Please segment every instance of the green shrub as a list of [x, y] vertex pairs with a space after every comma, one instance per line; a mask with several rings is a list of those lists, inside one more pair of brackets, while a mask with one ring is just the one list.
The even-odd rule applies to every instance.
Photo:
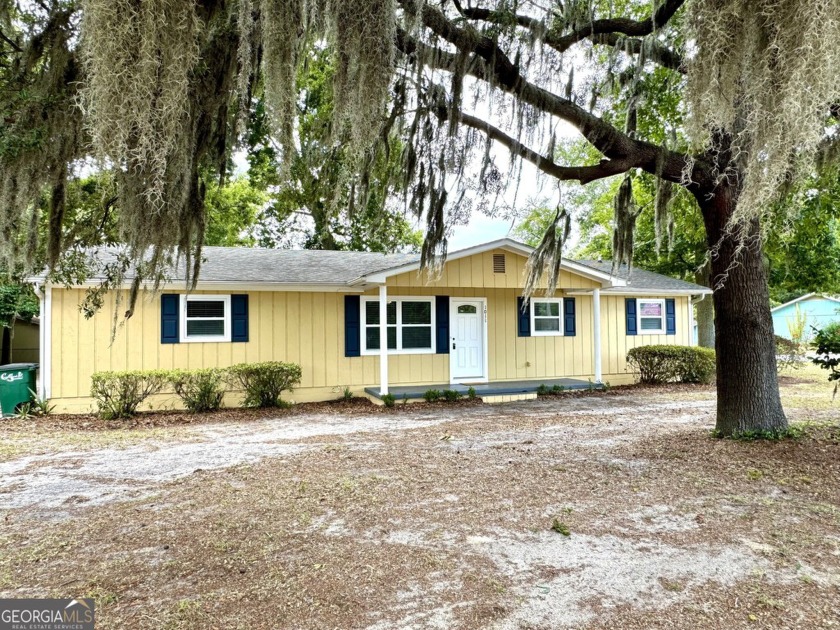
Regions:
[[390, 393], [382, 396], [382, 401], [385, 407], [389, 408], [393, 408], [395, 405], [395, 397]]
[[813, 363], [829, 371], [828, 381], [831, 382], [837, 381], [839, 383], [835, 387], [835, 395], [837, 392], [837, 387], [840, 386], [840, 322], [836, 322], [828, 325], [817, 332], [814, 338], [813, 343], [817, 356], [813, 359]]
[[715, 376], [715, 353], [712, 349], [688, 346], [662, 345], [653, 345], [634, 348], [628, 352], [627, 361], [641, 383], [651, 384], [673, 382], [696, 383], [709, 383], [713, 381]]
[[804, 345], [795, 341], [776, 335], [775, 336], [776, 356], [777, 372], [781, 372], [785, 370], [795, 370], [802, 366], [805, 358]]
[[468, 389], [467, 394], [469, 400], [475, 400], [477, 396], [477, 393], [474, 387], [470, 386]]
[[165, 371], [127, 371], [123, 372], [99, 372], [92, 375], [91, 395], [96, 401], [100, 416], [105, 419], [113, 419], [128, 418], [136, 415], [138, 407], [150, 396], [159, 393], [169, 382], [169, 373]]
[[300, 366], [292, 363], [276, 362], [261, 362], [263, 363], [241, 364], [235, 365], [227, 370], [227, 380], [232, 387], [245, 391], [244, 406], [266, 408], [287, 406], [281, 399], [281, 394], [285, 391], [292, 391], [295, 385], [299, 384], [302, 375]]
[[440, 400], [442, 396], [442, 391], [434, 389], [428, 389], [424, 394], [424, 398], [427, 402], [431, 403]]
[[224, 380], [225, 374], [223, 370], [209, 368], [211, 369], [183, 370], [175, 370], [170, 373], [170, 382], [175, 392], [181, 399], [186, 409], [191, 412], [198, 413], [218, 410], [221, 406], [224, 395]]
[[553, 396], [561, 394], [565, 391], [565, 387], [561, 385], [557, 384], [549, 387], [547, 384], [540, 384], [536, 391], [539, 396]]
[[350, 402], [354, 398], [353, 393], [350, 387], [345, 387], [343, 390], [342, 399], [346, 402]]
[[455, 390], [448, 389], [443, 391], [443, 395], [444, 399], [448, 402], [454, 402], [458, 401], [461, 396], [459, 392]]
[[36, 392], [29, 388], [31, 399], [18, 405], [15, 411], [15, 415], [21, 419], [29, 419], [33, 417], [41, 417], [50, 415], [54, 409], [54, 405], [49, 404], [48, 399], [40, 398]]

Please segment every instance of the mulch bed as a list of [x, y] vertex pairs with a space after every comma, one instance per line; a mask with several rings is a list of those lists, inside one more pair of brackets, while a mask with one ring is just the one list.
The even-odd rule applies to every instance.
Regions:
[[[236, 422], [248, 422], [281, 417], [311, 414], [323, 414], [353, 416], [359, 415], [403, 413], [417, 411], [419, 404], [429, 408], [444, 407], [466, 407], [484, 404], [480, 397], [473, 399], [463, 397], [453, 403], [442, 399], [431, 403], [413, 400], [409, 405], [399, 398], [392, 409], [376, 404], [364, 397], [354, 397], [348, 401], [342, 398], [330, 401], [296, 404], [289, 409], [275, 408], [262, 409], [246, 408], [224, 408], [217, 411], [204, 413], [191, 413], [179, 410], [166, 410], [142, 412], [133, 418], [118, 420], [104, 420], [93, 414], [53, 414], [41, 417], [36, 416], [25, 419], [15, 417], [0, 419], [0, 434], [21, 432], [62, 430], [83, 431], [104, 431], [134, 429], [143, 429]], [[673, 383], [660, 385], [637, 384], [614, 386], [606, 390], [566, 390], [560, 393], [550, 393], [539, 396], [544, 397], [584, 398], [610, 396], [648, 390], [652, 393], [666, 393], [709, 392], [714, 390], [714, 385], [705, 385]], [[784, 377], [784, 384], [794, 384], [802, 380], [792, 377]]]
[[392, 413], [403, 413], [416, 410], [418, 404], [430, 407], [456, 407], [482, 405], [481, 398], [472, 399], [463, 398], [455, 402], [439, 401], [433, 403], [417, 402], [405, 405], [400, 400], [391, 409], [372, 403], [368, 398], [356, 397], [349, 400], [339, 399], [331, 401], [296, 404], [289, 409], [277, 408], [258, 409], [250, 408], [224, 408], [214, 412], [194, 413], [178, 410], [142, 412], [130, 419], [104, 420], [93, 414], [60, 414], [24, 419], [13, 417], [0, 420], [0, 434], [37, 430], [108, 431], [113, 430], [142, 429], [235, 422], [246, 422], [283, 417], [290, 417], [312, 414], [323, 414], [348, 416]]

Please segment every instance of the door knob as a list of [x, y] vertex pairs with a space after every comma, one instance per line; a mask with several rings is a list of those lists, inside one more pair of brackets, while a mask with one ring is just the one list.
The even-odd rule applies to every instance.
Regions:
[[453, 340], [452, 348], [453, 350], [456, 349], [456, 344]]

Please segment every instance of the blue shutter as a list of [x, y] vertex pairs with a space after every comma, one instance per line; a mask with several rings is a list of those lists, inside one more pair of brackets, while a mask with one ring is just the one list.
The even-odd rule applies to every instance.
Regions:
[[625, 298], [626, 324], [626, 335], [637, 335], [637, 323], [636, 302], [636, 298]]
[[576, 336], [576, 322], [575, 299], [572, 297], [564, 298], [564, 336]]
[[231, 296], [231, 314], [232, 318], [231, 325], [231, 340], [234, 342], [247, 342], [249, 339], [249, 319], [248, 298], [248, 294], [235, 294]]
[[676, 335], [676, 322], [675, 299], [665, 299], [666, 325], [666, 335]]
[[180, 296], [177, 294], [161, 294], [161, 344], [179, 343], [179, 322]]
[[345, 357], [355, 357], [360, 356], [361, 352], [360, 296], [356, 295], [345, 295], [344, 303], [345, 309], [344, 317], [345, 325]]
[[450, 331], [449, 312], [449, 296], [436, 296], [436, 354], [449, 354], [449, 343]]
[[517, 305], [518, 325], [517, 329], [519, 337], [531, 337], [530, 322], [530, 305], [529, 301], [522, 297], [517, 297]]

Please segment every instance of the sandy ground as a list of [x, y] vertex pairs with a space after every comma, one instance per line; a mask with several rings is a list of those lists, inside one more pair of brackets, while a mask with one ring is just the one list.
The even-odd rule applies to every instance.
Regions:
[[831, 388], [811, 372], [782, 386], [786, 409], [804, 435], [775, 444], [712, 439], [714, 392], [709, 388], [631, 389], [494, 406], [413, 405], [390, 414], [356, 405], [345, 414], [305, 411], [245, 422], [208, 422], [164, 429], [40, 432], [32, 427], [0, 429], [6, 449], [0, 467], [0, 596], [94, 596], [100, 628], [511, 628], [840, 628], [840, 404], [831, 403]]

